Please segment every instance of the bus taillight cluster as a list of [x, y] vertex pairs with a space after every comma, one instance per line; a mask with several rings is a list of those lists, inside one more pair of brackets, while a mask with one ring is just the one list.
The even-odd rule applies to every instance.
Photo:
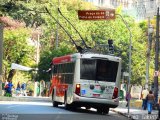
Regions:
[[116, 87], [115, 86], [113, 94], [112, 99], [116, 99], [118, 96], [118, 88]]
[[75, 94], [76, 93], [78, 95], [80, 95], [80, 84], [76, 84]]

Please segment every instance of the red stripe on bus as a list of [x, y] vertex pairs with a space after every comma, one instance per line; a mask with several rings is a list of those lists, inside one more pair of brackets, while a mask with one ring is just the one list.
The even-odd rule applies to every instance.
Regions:
[[58, 58], [53, 58], [52, 63], [55, 64], [61, 63], [70, 62], [72, 61], [72, 59], [71, 55], [66, 55], [68, 56], [56, 57]]

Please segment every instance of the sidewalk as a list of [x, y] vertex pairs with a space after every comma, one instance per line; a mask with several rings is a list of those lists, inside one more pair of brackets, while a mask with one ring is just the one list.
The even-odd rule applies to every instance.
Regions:
[[129, 105], [131, 106], [129, 110], [129, 115], [128, 112], [128, 107], [126, 107], [126, 101], [120, 101], [119, 106], [116, 108], [110, 109], [113, 111], [125, 116], [134, 120], [156, 120], [158, 115], [158, 111], [156, 110], [152, 110], [152, 114], [148, 114], [148, 111], [146, 110], [142, 110], [142, 108], [138, 108], [140, 107]]
[[26, 96], [18, 96], [10, 97], [0, 96], [0, 102], [3, 101], [18, 101], [31, 102], [38, 102], [36, 101], [43, 102], [51, 102], [51, 98], [47, 97], [40, 97]]

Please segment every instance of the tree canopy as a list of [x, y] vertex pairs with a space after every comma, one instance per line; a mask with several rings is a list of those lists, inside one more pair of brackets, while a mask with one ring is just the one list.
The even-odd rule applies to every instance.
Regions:
[[[26, 43], [26, 41], [21, 41], [22, 37], [19, 37], [18, 33], [25, 38], [29, 34], [27, 30], [28, 28], [32, 29], [40, 28], [42, 33], [40, 37], [40, 62], [38, 66], [40, 71], [39, 72], [39, 79], [49, 80], [48, 74], [43, 74], [44, 76], [40, 75], [45, 71], [42, 70], [47, 70], [52, 59], [54, 57], [71, 53], [77, 52], [70, 38], [63, 29], [59, 26], [57, 24], [53, 17], [65, 28], [78, 45], [82, 45], [81, 38], [73, 28], [58, 12], [58, 7], [60, 8], [62, 13], [75, 27], [79, 32], [83, 38], [87, 45], [93, 48], [97, 45], [103, 44], [107, 45], [107, 39], [113, 39], [114, 41], [115, 55], [122, 57], [122, 72], [128, 72], [129, 50], [129, 46], [130, 34], [123, 21], [118, 15], [115, 20], [105, 21], [83, 21], [79, 20], [77, 14], [77, 10], [92, 9], [98, 9], [89, 3], [81, 0], [71, 0], [67, 1], [65, 0], [61, 0], [59, 7], [58, 2], [57, 0], [27, 0], [23, 1], [19, 0], [12, 0], [8, 1], [2, 0], [0, 6], [1, 7], [0, 14], [3, 16], [9, 16], [14, 19], [25, 23], [25, 27], [22, 31], [17, 29], [11, 30], [7, 30], [9, 35], [5, 36], [5, 44], [7, 45], [14, 44], [10, 41], [17, 40], [17, 46], [10, 46], [10, 48], [15, 49], [13, 53], [11, 49], [9, 53], [6, 52], [6, 56], [9, 57], [4, 59], [4, 63], [9, 66], [9, 62], [19, 60], [19, 57], [24, 58], [29, 55], [30, 56], [32, 55], [30, 50], [29, 46], [24, 46]], [[116, 8], [116, 14], [121, 14], [125, 21], [127, 22], [132, 34], [132, 77], [131, 82], [143, 84], [145, 79], [146, 57], [147, 40], [146, 31], [146, 23], [140, 24], [136, 22], [133, 18], [122, 13], [121, 12], [121, 8]], [[57, 32], [58, 30], [58, 50], [56, 44]], [[24, 64], [29, 63], [24, 59], [20, 60]], [[51, 14], [52, 15], [47, 14], [46, 7]], [[10, 42], [7, 42], [9, 38]], [[19, 42], [21, 43], [19, 46]]]

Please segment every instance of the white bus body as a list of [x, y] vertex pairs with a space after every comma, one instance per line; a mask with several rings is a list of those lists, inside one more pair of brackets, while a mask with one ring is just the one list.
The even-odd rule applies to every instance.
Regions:
[[81, 106], [88, 108], [92, 107], [97, 109], [97, 112], [106, 114], [109, 112], [109, 108], [114, 108], [118, 106], [119, 104], [119, 98], [118, 100], [120, 87], [121, 65], [121, 58], [109, 55], [87, 53], [83, 54], [77, 53], [76, 54], [59, 57], [53, 59], [52, 64], [52, 77], [51, 82], [50, 95], [52, 96], [53, 106], [57, 107], [59, 103], [60, 104], [65, 104], [66, 109], [70, 108], [83, 107]]

